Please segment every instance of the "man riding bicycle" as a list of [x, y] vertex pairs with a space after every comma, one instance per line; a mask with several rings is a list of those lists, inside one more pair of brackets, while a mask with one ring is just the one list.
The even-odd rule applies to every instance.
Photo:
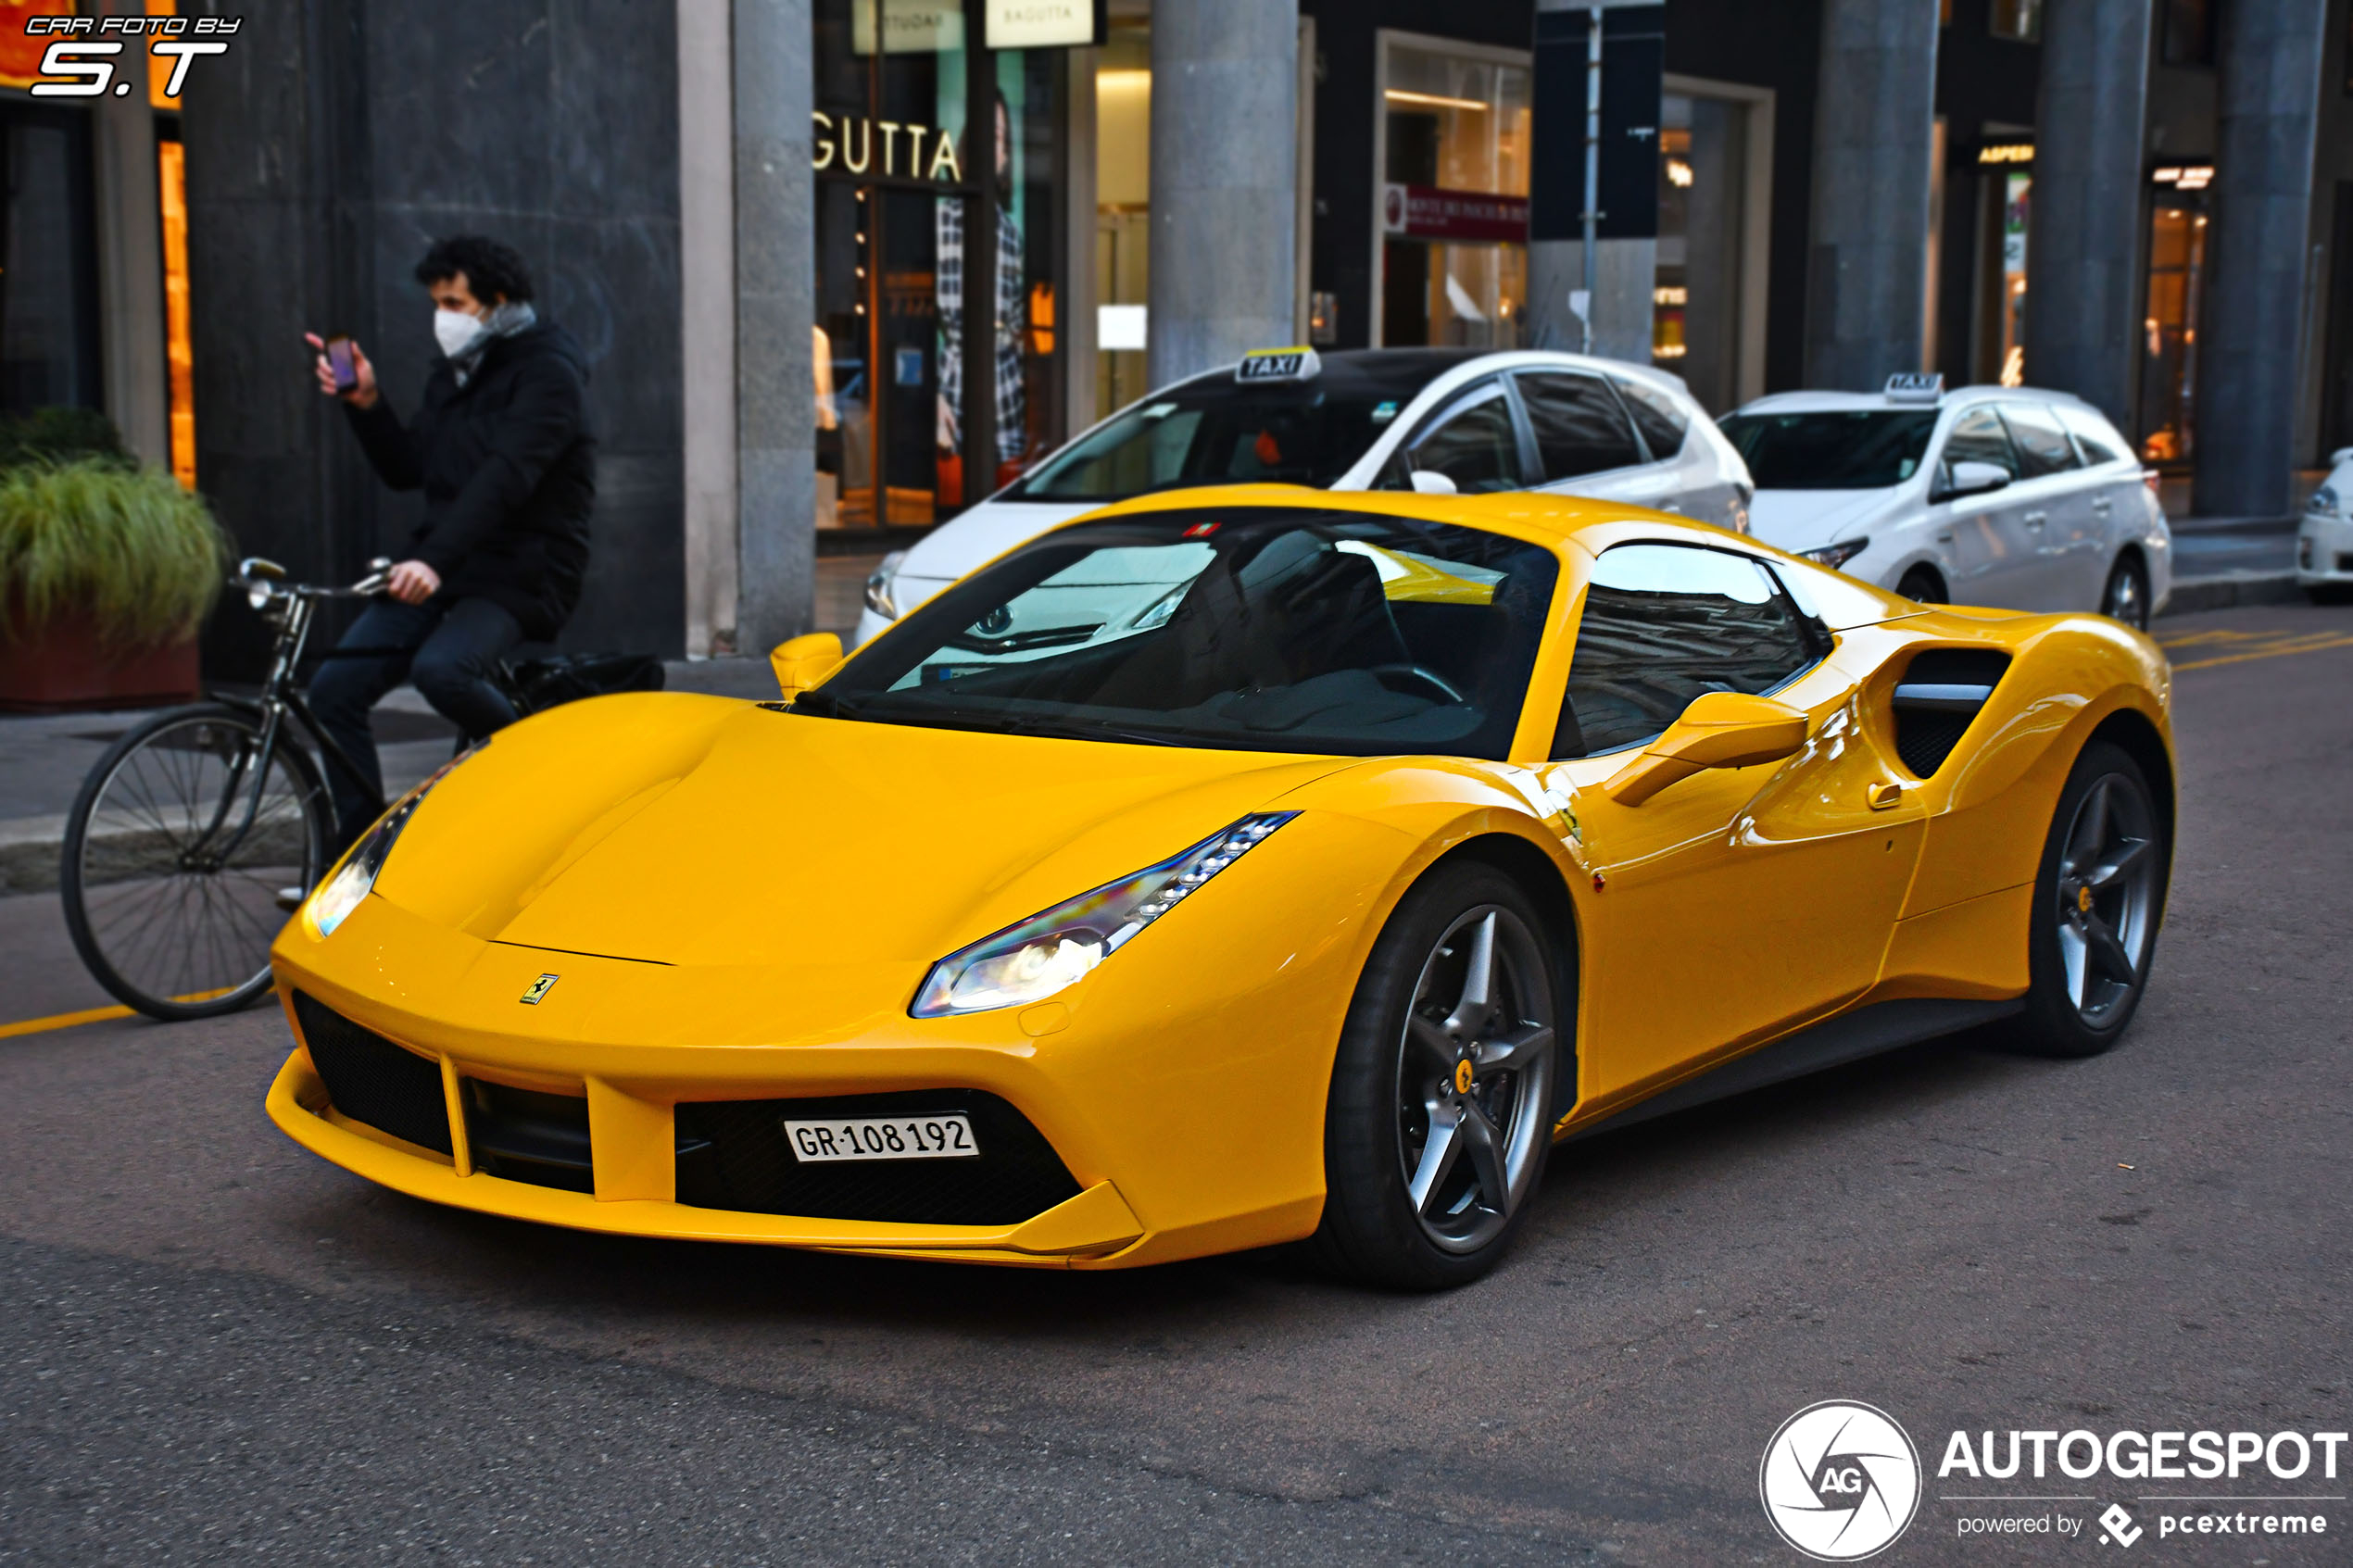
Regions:
[[368, 715], [403, 676], [471, 742], [486, 736], [519, 716], [490, 673], [518, 642], [552, 640], [576, 604], [588, 558], [597, 444], [585, 412], [585, 356], [568, 332], [536, 316], [530, 277], [516, 252], [491, 239], [467, 235], [436, 241], [415, 270], [435, 306], [434, 330], [440, 347], [415, 418], [405, 426], [381, 395], [372, 366], [355, 343], [349, 350], [354, 377], [339, 387], [324, 342], [311, 334], [321, 392], [343, 399], [350, 424], [378, 476], [394, 490], [423, 490], [424, 511], [380, 599], [366, 608], [321, 666], [309, 689], [318, 721], [368, 775], [363, 783], [329, 769], [340, 844], [355, 841], [381, 808], [381, 775]]

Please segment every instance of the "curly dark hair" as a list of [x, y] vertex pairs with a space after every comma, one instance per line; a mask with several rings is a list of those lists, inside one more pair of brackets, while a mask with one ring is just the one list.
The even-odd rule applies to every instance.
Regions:
[[458, 235], [435, 240], [415, 269], [415, 279], [428, 286], [462, 274], [472, 295], [486, 305], [501, 297], [517, 303], [533, 298], [533, 283], [522, 258], [511, 248], [493, 239], [478, 235]]

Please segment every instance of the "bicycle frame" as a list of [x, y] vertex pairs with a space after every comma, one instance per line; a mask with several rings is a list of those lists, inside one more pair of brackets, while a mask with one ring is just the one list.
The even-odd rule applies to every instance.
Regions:
[[[381, 589], [384, 563], [378, 563], [368, 578], [347, 589], [278, 588], [260, 579], [262, 563], [252, 559], [241, 564], [237, 581], [258, 596], [256, 607], [267, 615], [274, 610], [278, 627], [271, 665], [258, 696], [252, 699], [216, 696], [214, 699], [256, 715], [262, 721], [260, 744], [232, 764], [230, 786], [222, 792], [220, 806], [196, 843], [208, 859], [224, 859], [239, 847], [258, 819], [272, 759], [289, 717], [327, 762], [372, 797], [378, 815], [385, 805], [381, 790], [371, 783], [345, 747], [319, 723], [295, 679], [321, 601], [326, 598], [369, 596]], [[210, 849], [229, 816], [232, 803], [242, 791], [246, 802], [242, 821], [224, 844]], [[248, 766], [253, 770], [249, 788], [240, 775]]]

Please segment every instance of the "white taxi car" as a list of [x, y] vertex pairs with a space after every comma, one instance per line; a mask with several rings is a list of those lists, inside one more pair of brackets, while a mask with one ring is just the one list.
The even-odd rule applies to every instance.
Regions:
[[2171, 533], [2152, 482], [2123, 437], [2096, 408], [2065, 394], [1999, 386], [1969, 386], [1947, 392], [1937, 376], [1898, 375], [1882, 395], [1792, 392], [1754, 400], [1720, 421], [1758, 485], [1750, 514], [1756, 537], [1916, 599], [2047, 611], [2096, 609], [2144, 630], [2171, 591]]
[[1643, 367], [1554, 352], [1400, 349], [1333, 352], [1295, 347], [1263, 351], [1148, 395], [1081, 434], [1012, 485], [938, 527], [910, 549], [888, 556], [869, 581], [856, 641], [862, 643], [956, 579], [1038, 533], [1096, 507], [1151, 491], [1235, 483], [1286, 482], [1336, 490], [1402, 489], [1458, 493], [1539, 489], [1627, 501], [1744, 531], [1753, 486], [1741, 458], [1676, 376]]
[[2298, 532], [2296, 567], [2298, 583], [2316, 602], [2340, 602], [2353, 596], [2353, 445], [2336, 450], [2330, 457], [2331, 473], [2307, 501]]

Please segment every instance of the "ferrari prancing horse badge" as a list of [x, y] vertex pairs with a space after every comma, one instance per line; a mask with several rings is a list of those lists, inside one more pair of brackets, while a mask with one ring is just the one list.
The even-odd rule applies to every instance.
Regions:
[[533, 983], [519, 1000], [527, 1005], [536, 1005], [541, 1001], [560, 976], [553, 973], [543, 973]]

